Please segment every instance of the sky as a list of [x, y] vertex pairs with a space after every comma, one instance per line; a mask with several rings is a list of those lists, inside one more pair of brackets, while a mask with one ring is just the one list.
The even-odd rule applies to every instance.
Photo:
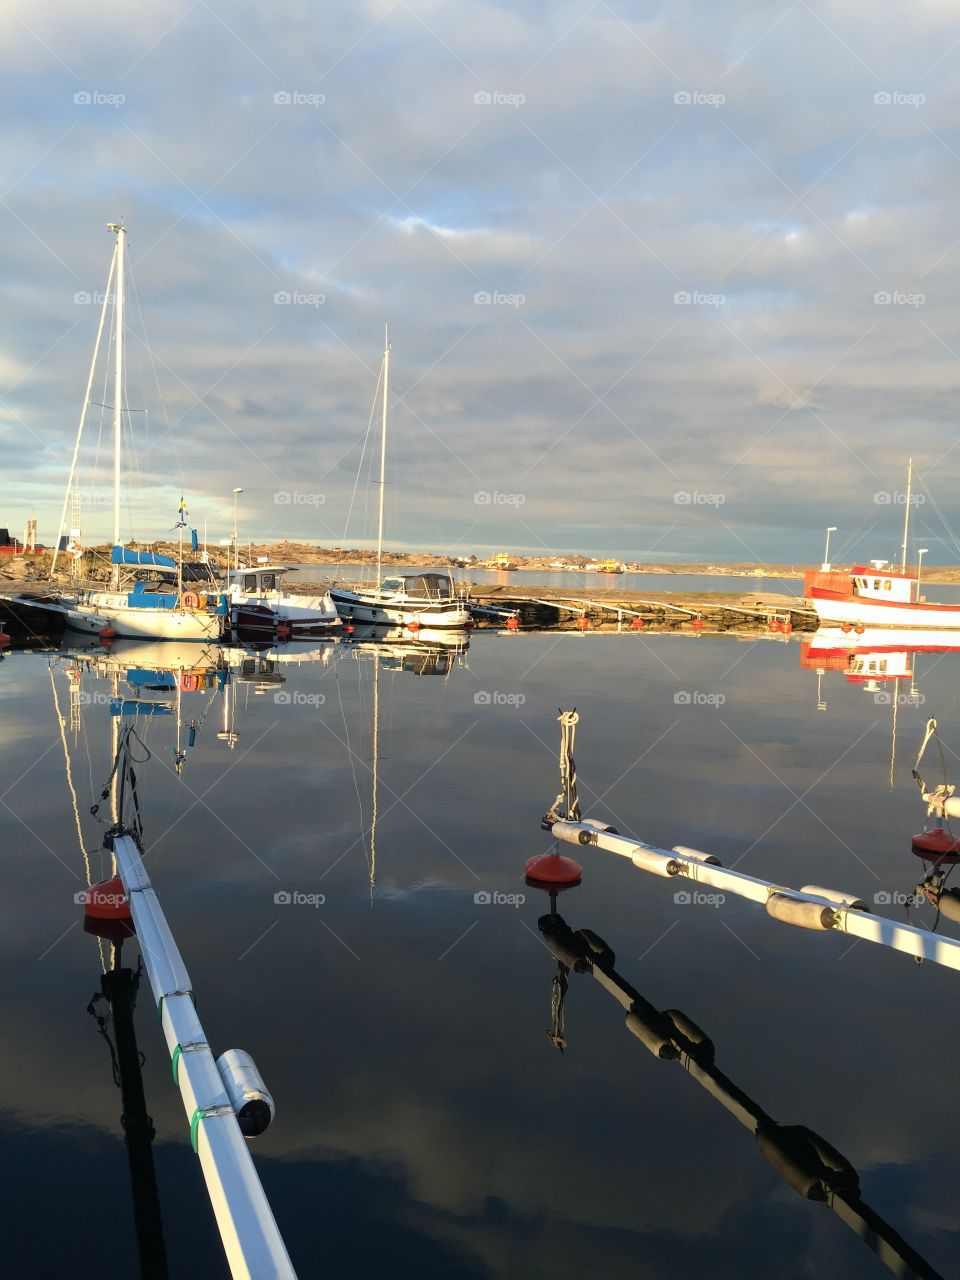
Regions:
[[[163, 537], [174, 523], [181, 487], [192, 519], [215, 541], [232, 530], [236, 486], [241, 537], [359, 545], [373, 534], [377, 431], [365, 443], [388, 323], [392, 350], [386, 538], [391, 546], [459, 553], [604, 554], [632, 560], [820, 561], [828, 525], [834, 561], [899, 555], [907, 456], [919, 472], [911, 547], [928, 547], [927, 564], [956, 561], [960, 333], [954, 308], [960, 265], [960, 17], [945, 0], [884, 9], [858, 1], [785, 4], [683, 0], [669, 4], [423, 2], [260, 5], [201, 0], [87, 5], [9, 0], [0, 14], [6, 68], [0, 91], [6, 125], [0, 175], [0, 523], [18, 535], [32, 510], [47, 542], [56, 534], [112, 249], [107, 222], [125, 221], [132, 277], [127, 322], [124, 537]], [[111, 394], [99, 365], [80, 457], [86, 541], [108, 538], [112, 524], [106, 480]]]

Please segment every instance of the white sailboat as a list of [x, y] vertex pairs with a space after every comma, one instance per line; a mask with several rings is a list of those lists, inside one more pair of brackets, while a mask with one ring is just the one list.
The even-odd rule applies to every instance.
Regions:
[[[182, 499], [179, 523], [181, 550], [178, 560], [151, 552], [134, 551], [124, 547], [121, 540], [121, 445], [124, 391], [124, 315], [125, 225], [112, 223], [107, 228], [115, 237], [115, 244], [58, 533], [51, 571], [55, 571], [70, 497], [74, 494], [75, 523], [78, 506], [75, 487], [78, 456], [108, 307], [113, 289], [114, 327], [113, 482], [114, 515], [112, 552], [113, 590], [85, 589], [78, 582], [70, 592], [58, 592], [42, 597], [9, 597], [62, 616], [68, 629], [91, 634], [110, 632], [119, 637], [208, 642], [219, 640], [227, 602], [204, 566], [184, 566], [182, 550], [183, 513]], [[65, 552], [79, 557], [79, 527], [71, 530]]]
[[452, 575], [434, 570], [426, 572], [402, 572], [382, 579], [382, 564], [388, 412], [390, 343], [385, 339], [382, 370], [383, 391], [382, 406], [376, 587], [352, 590], [336, 587], [329, 592], [343, 621], [365, 624], [403, 626], [415, 631], [422, 628], [459, 629], [472, 625], [471, 615], [459, 595]]

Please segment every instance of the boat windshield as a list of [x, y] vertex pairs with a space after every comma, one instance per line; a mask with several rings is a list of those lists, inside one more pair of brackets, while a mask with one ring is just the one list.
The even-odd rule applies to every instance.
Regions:
[[391, 577], [383, 580], [381, 584], [381, 590], [385, 592], [397, 593], [403, 591], [404, 587], [403, 579], [398, 577]]
[[450, 599], [453, 595], [453, 585], [452, 580], [447, 574], [428, 572], [404, 578], [405, 592], [410, 596], [437, 599]]

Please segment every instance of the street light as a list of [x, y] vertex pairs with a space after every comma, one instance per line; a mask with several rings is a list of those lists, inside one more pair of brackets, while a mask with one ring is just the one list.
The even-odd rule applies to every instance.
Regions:
[[826, 529], [826, 538], [824, 558], [822, 566], [822, 571], [830, 571], [829, 552], [830, 533], [838, 531], [837, 526], [831, 526]]
[[243, 487], [235, 487], [233, 491], [235, 499], [235, 514], [233, 534], [234, 552], [234, 565], [235, 571], [239, 569], [239, 554], [238, 531], [238, 501], [239, 495], [243, 493]]
[[918, 549], [918, 566], [916, 584], [916, 594], [917, 602], [920, 603], [920, 581], [922, 565], [922, 556], [927, 553], [929, 549], [925, 548]]

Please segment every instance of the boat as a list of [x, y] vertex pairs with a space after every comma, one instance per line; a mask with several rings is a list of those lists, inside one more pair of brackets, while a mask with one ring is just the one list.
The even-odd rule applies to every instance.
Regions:
[[899, 572], [881, 559], [854, 566], [848, 571], [835, 570], [825, 561], [820, 570], [806, 571], [804, 582], [804, 594], [816, 611], [820, 625], [837, 625], [845, 632], [853, 631], [861, 634], [868, 627], [948, 632], [960, 630], [960, 605], [928, 602], [920, 593], [920, 571], [907, 571], [907, 552], [912, 484], [912, 459], [908, 468], [903, 541]]
[[329, 592], [319, 596], [296, 595], [287, 589], [283, 581], [284, 575], [291, 571], [289, 566], [265, 564], [259, 564], [255, 567], [241, 567], [229, 572], [227, 590], [232, 628], [241, 635], [254, 637], [275, 635], [285, 639], [303, 639], [323, 634], [340, 625], [340, 618], [336, 604]]
[[604, 574], [622, 574], [624, 571], [624, 566], [622, 562], [612, 559], [608, 559], [600, 563], [598, 571]]
[[399, 573], [386, 578], [381, 577], [382, 567], [388, 408], [390, 343], [385, 341], [381, 376], [383, 384], [376, 579], [377, 587], [349, 589], [341, 587], [332, 587], [330, 594], [341, 619], [349, 623], [404, 626], [412, 630], [427, 627], [446, 629], [461, 629], [472, 625], [472, 617], [457, 589], [455, 581], [449, 573], [434, 569], [427, 571]]
[[[79, 524], [80, 503], [76, 472], [80, 446], [109, 304], [113, 297], [114, 315], [113, 453], [113, 542], [110, 560], [113, 578], [112, 591], [97, 585], [85, 588], [77, 577], [69, 591], [57, 590], [38, 597], [25, 594], [4, 597], [63, 617], [67, 629], [92, 634], [110, 632], [119, 637], [200, 642], [219, 641], [227, 607], [207, 565], [184, 566], [183, 549], [186, 510], [181, 497], [177, 526], [180, 548], [179, 559], [122, 545], [121, 536], [121, 432], [124, 409], [124, 293], [125, 225], [112, 223], [107, 228], [116, 238], [57, 538], [50, 575], [54, 574], [61, 545], [77, 566], [82, 553]], [[64, 526], [71, 493], [73, 497], [74, 527], [65, 539]], [[191, 530], [193, 551], [197, 550], [197, 530]]]
[[490, 563], [490, 567], [496, 570], [507, 572], [512, 572], [518, 570], [518, 563], [510, 557], [508, 553], [502, 552], [495, 556]]

